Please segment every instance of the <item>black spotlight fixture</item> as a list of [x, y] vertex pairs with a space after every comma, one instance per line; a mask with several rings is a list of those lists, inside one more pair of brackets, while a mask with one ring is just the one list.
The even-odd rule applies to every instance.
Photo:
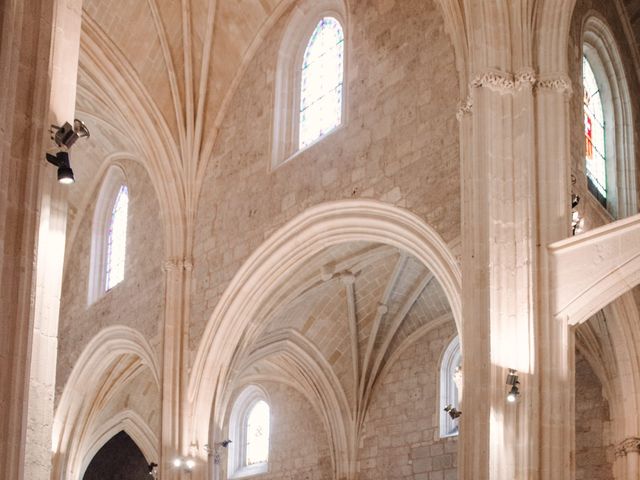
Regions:
[[458, 410], [450, 404], [448, 404], [444, 409], [444, 411], [448, 413], [450, 417], [454, 420], [458, 418], [462, 415], [462, 412]]
[[68, 152], [64, 151], [58, 151], [55, 155], [48, 153], [46, 154], [46, 158], [48, 162], [58, 167], [57, 177], [59, 183], [64, 184], [71, 184], [75, 182], [73, 171], [70, 166], [69, 157]]
[[70, 166], [69, 150], [79, 138], [87, 138], [91, 136], [88, 128], [82, 121], [75, 119], [73, 125], [66, 122], [61, 126], [51, 125], [50, 133], [52, 139], [60, 149], [56, 154], [46, 153], [46, 160], [50, 163], [58, 167], [58, 182], [64, 184], [71, 184], [75, 182], [73, 171]]
[[519, 382], [518, 378], [517, 371], [513, 369], [509, 369], [509, 372], [507, 376], [506, 384], [512, 386], [508, 393], [506, 398], [508, 402], [513, 403], [517, 400], [520, 393], [518, 388]]

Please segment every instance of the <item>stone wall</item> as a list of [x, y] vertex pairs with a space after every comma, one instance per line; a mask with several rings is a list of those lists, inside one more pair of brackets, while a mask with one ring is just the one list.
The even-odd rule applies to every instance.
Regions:
[[[269, 466], [268, 473], [259, 475], [261, 479], [268, 480], [284, 479], [289, 480], [328, 480], [333, 478], [331, 457], [327, 435], [319, 415], [313, 408], [310, 403], [301, 393], [283, 384], [271, 382], [259, 384], [268, 394], [271, 418], [270, 431]], [[226, 458], [222, 458], [223, 464], [226, 465]]]
[[366, 418], [360, 444], [359, 457], [360, 478], [364, 480], [407, 478], [418, 480], [457, 480], [457, 437], [439, 439], [439, 362], [444, 351], [455, 332], [455, 327], [452, 323], [428, 333], [405, 350], [380, 383], [374, 389], [372, 402]]
[[575, 416], [576, 434], [575, 438], [576, 448], [576, 480], [613, 480], [612, 464], [613, 456], [613, 448], [610, 442], [610, 429], [609, 406], [607, 400], [603, 397], [601, 384], [586, 359], [576, 351], [576, 364], [575, 381], [576, 385]]
[[460, 192], [458, 126], [455, 116], [459, 94], [454, 52], [440, 11], [434, 1], [413, 0], [393, 1], [350, 2], [349, 22], [347, 26], [346, 117], [342, 127], [278, 167], [270, 170], [275, 68], [279, 45], [290, 12], [284, 14], [265, 38], [241, 80], [221, 127], [213, 156], [207, 167], [199, 202], [195, 238], [190, 339], [191, 353], [196, 350], [206, 323], [225, 288], [248, 256], [276, 229], [310, 206], [332, 200], [358, 198], [377, 199], [415, 212], [450, 242], [460, 235]]
[[89, 341], [104, 328], [114, 325], [126, 325], [139, 331], [156, 347], [159, 343], [163, 315], [164, 287], [162, 227], [157, 199], [147, 173], [140, 164], [132, 161], [122, 161], [127, 179], [129, 195], [127, 234], [127, 244], [124, 280], [91, 305], [87, 306], [87, 300], [91, 247], [93, 213], [96, 205], [94, 201], [84, 215], [65, 265], [60, 318], [58, 363], [57, 368], [57, 396], [59, 397], [76, 360]]

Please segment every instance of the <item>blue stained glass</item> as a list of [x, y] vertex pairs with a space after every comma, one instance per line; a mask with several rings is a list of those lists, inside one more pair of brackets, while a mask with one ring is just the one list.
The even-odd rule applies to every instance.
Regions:
[[606, 199], [607, 194], [606, 185], [606, 163], [605, 140], [605, 130], [604, 115], [600, 90], [594, 73], [591, 66], [585, 56], [583, 59], [584, 116], [586, 165], [586, 172], [589, 179], [603, 199]]
[[304, 148], [338, 126], [342, 120], [343, 79], [344, 61], [344, 37], [341, 25], [334, 17], [324, 17], [317, 25], [308, 43], [304, 54], [302, 67], [299, 130], [299, 148]]
[[126, 250], [126, 241], [128, 206], [128, 191], [127, 187], [123, 185], [120, 189], [116, 198], [112, 212], [108, 231], [107, 244], [106, 267], [106, 290], [110, 290], [124, 279], [124, 270]]

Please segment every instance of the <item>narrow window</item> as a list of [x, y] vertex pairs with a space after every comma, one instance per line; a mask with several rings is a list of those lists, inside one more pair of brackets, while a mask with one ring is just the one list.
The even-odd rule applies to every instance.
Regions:
[[606, 207], [607, 201], [607, 172], [605, 142], [605, 120], [600, 89], [591, 65], [585, 56], [583, 59], [584, 116], [586, 171], [589, 189], [602, 205]]
[[124, 271], [126, 251], [127, 216], [128, 212], [128, 192], [127, 188], [124, 184], [119, 190], [111, 213], [111, 217], [107, 237], [107, 249], [105, 275], [105, 280], [106, 290], [108, 291], [122, 281], [124, 277]]
[[247, 418], [247, 425], [246, 430], [247, 434], [246, 453], [245, 465], [249, 466], [261, 463], [265, 463], [268, 461], [269, 441], [269, 430], [270, 416], [269, 407], [265, 401], [258, 401], [252, 408]]
[[230, 411], [228, 436], [234, 441], [229, 445], [228, 456], [228, 466], [229, 478], [240, 478], [269, 472], [268, 468], [270, 441], [270, 408], [265, 392], [256, 385], [249, 385], [239, 394]]
[[450, 406], [458, 410], [460, 405], [460, 394], [458, 385], [461, 381], [462, 374], [461, 369], [461, 358], [459, 338], [456, 336], [449, 344], [443, 355], [440, 367], [440, 402], [439, 406], [440, 424], [440, 438], [454, 436], [458, 434], [458, 420], [451, 417], [445, 410], [446, 407]]
[[332, 17], [325, 17], [320, 20], [312, 34], [303, 56], [301, 83], [299, 131], [299, 149], [304, 148], [317, 140], [341, 124], [342, 120], [343, 83], [344, 67], [344, 36], [342, 27], [338, 20]]

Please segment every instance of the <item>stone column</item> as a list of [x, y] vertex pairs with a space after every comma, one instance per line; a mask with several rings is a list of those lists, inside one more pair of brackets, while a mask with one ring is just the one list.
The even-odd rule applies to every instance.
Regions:
[[[0, 381], [3, 386], [0, 392], [0, 479], [49, 478], [51, 453], [51, 423], [53, 411], [58, 312], [65, 238], [66, 212], [65, 192], [55, 183], [55, 170], [43, 161], [45, 150], [50, 144], [48, 129], [50, 123], [73, 122], [79, 45], [81, 0], [61, 1], [3, 1], [0, 17], [1, 26], [0, 77], [3, 93], [0, 97], [0, 112], [3, 120], [0, 126], [0, 254]], [[28, 442], [28, 453], [25, 459], [25, 442]]]
[[[535, 269], [536, 225], [534, 140], [531, 134], [535, 129], [533, 87], [536, 79], [530, 70], [522, 70], [516, 74], [492, 69], [475, 76], [470, 85], [470, 97], [461, 113], [463, 143], [469, 143], [470, 149], [463, 153], [463, 330], [464, 410], [461, 427], [462, 457], [459, 461], [460, 479], [530, 478], [535, 465], [536, 432], [534, 414], [537, 403], [535, 378], [536, 356], [535, 322], [537, 289]], [[519, 401], [513, 404], [506, 401], [508, 369], [518, 370], [521, 394]]]

